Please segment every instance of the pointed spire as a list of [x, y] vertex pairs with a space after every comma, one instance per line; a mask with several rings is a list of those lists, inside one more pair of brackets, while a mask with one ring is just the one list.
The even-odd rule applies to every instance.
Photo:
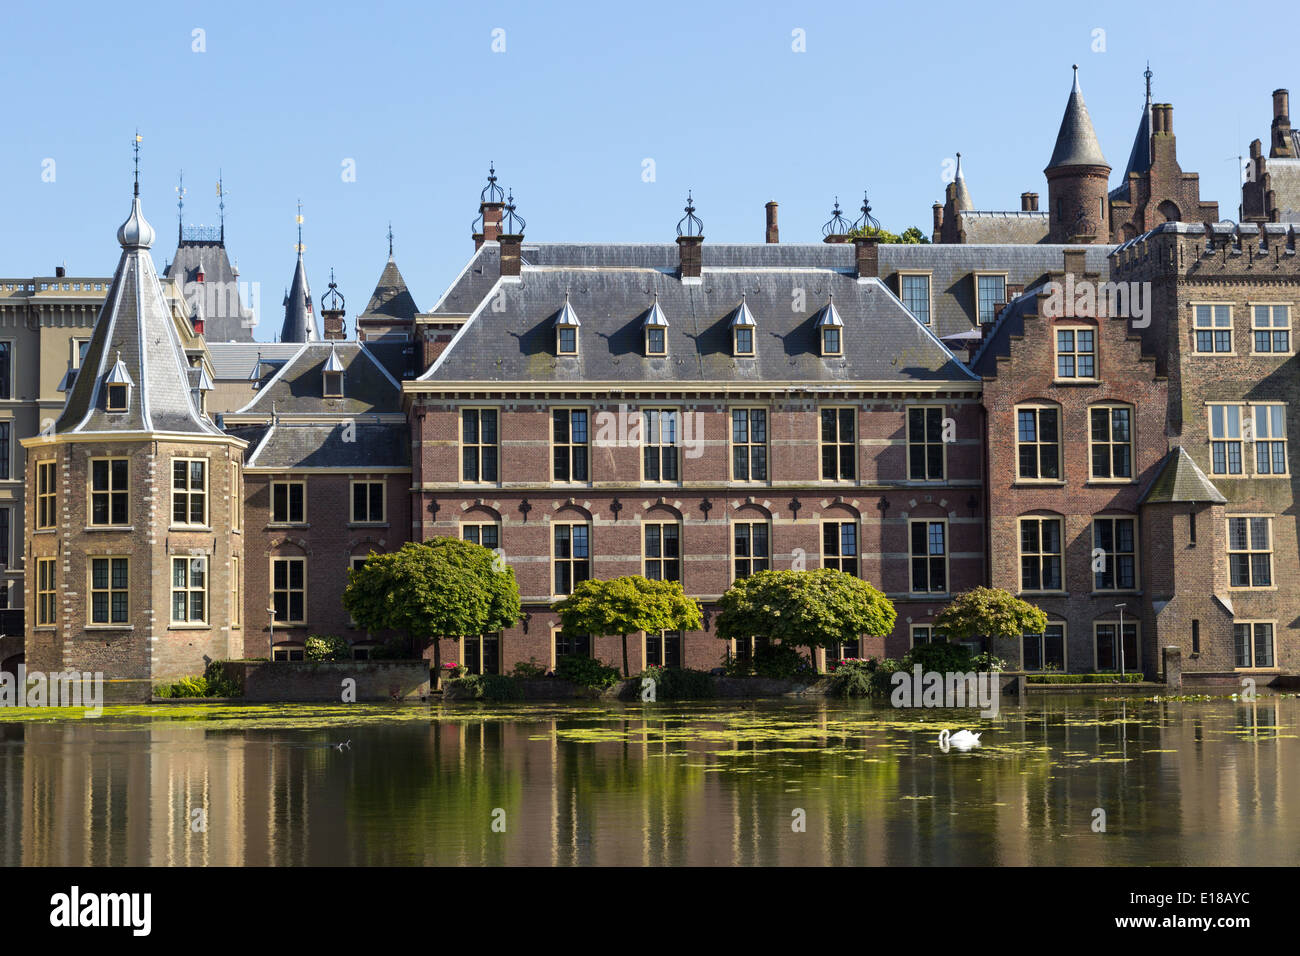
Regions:
[[303, 255], [302, 230], [303, 219], [301, 199], [299, 200], [297, 219], [298, 236], [296, 265], [291, 285], [285, 297], [285, 314], [279, 338], [280, 342], [309, 342], [320, 341], [321, 337], [316, 325], [311, 294], [306, 275]]
[[178, 196], [177, 204], [178, 212], [178, 243], [183, 241], [183, 213], [184, 197], [187, 191], [183, 184], [183, 169], [178, 172], [178, 184], [174, 189]]
[[222, 243], [224, 243], [224, 210], [225, 206], [224, 201], [224, 190], [222, 173], [219, 168], [219, 175], [216, 187], [217, 195], [219, 199], [219, 210], [220, 238]]
[[392, 224], [389, 220], [387, 237], [388, 239], [388, 255], [389, 261], [392, 261], [394, 257], [393, 241], [394, 237], [392, 229]]
[[972, 210], [974, 206], [961, 168], [961, 152], [956, 152], [956, 169], [954, 183], [956, 189], [954, 202], [956, 210]]
[[1052, 169], [1068, 166], [1109, 166], [1103, 155], [1084, 100], [1078, 78], [1078, 68], [1075, 64], [1073, 84], [1051, 159], [1047, 169]]
[[1143, 75], [1145, 80], [1145, 100], [1141, 117], [1124, 173], [1124, 180], [1120, 185], [1119, 190], [1127, 190], [1127, 178], [1130, 173], [1143, 173], [1150, 169], [1152, 158], [1151, 148], [1152, 128], [1153, 121], [1152, 108], [1151, 80], [1153, 75], [1148, 63]]

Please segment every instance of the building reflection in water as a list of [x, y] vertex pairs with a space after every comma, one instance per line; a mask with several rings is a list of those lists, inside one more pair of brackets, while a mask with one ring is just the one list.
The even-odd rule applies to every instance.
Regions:
[[[5, 865], [588, 865], [631, 864], [850, 865], [1291, 864], [1300, 818], [1286, 794], [1300, 790], [1299, 701], [1263, 697], [1255, 702], [1054, 701], [1003, 714], [983, 730], [986, 746], [972, 753], [940, 752], [936, 740], [943, 715], [824, 704], [771, 708], [534, 708], [514, 720], [507, 709], [447, 709], [439, 719], [356, 725], [322, 731], [211, 729], [189, 722], [60, 721], [0, 724], [0, 861]], [[1105, 811], [1105, 833], [1093, 832], [1096, 810]], [[352, 738], [350, 750], [331, 746], [339, 736]], [[806, 829], [791, 828], [801, 810]]]

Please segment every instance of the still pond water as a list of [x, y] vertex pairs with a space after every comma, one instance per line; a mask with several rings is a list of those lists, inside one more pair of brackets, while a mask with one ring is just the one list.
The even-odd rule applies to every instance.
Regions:
[[[1045, 699], [987, 721], [942, 711], [900, 711], [865, 703], [814, 702], [657, 704], [163, 706], [107, 709], [97, 720], [20, 709], [0, 712], [0, 863], [7, 865], [289, 865], [626, 864], [901, 865], [1294, 864], [1300, 861], [1300, 699], [1264, 696], [1255, 702]], [[983, 746], [968, 753], [938, 748], [939, 730], [982, 729]], [[1094, 832], [1097, 808], [1105, 811], [1105, 833]]]

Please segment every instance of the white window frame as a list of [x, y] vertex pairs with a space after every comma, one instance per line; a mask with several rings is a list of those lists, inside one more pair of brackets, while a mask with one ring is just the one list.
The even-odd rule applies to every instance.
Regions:
[[[1233, 308], [1231, 303], [1219, 302], [1190, 302], [1189, 306], [1191, 318], [1192, 346], [1190, 355], [1206, 357], [1236, 356], [1236, 343]], [[1211, 350], [1201, 350], [1198, 331], [1209, 331], [1211, 338]], [[1218, 335], [1227, 330], [1229, 348], [1225, 350], [1218, 350]], [[1220, 309], [1227, 309], [1227, 324], [1219, 324]], [[1202, 324], [1201, 309], [1208, 309], [1208, 324]]]
[[[1098, 380], [1098, 327], [1093, 325], [1066, 325], [1055, 325], [1052, 331], [1055, 380], [1062, 382], [1092, 382]], [[1079, 369], [1080, 358], [1091, 359], [1091, 374], [1082, 374]], [[1087, 350], [1080, 349], [1080, 333], [1084, 333], [1091, 337], [1091, 349]], [[1066, 374], [1061, 371], [1061, 362], [1062, 358], [1069, 358], [1073, 365], [1073, 372]], [[1070, 335], [1072, 348], [1063, 352], [1061, 340], [1062, 333]]]
[[[1276, 544], [1272, 522], [1273, 516], [1265, 514], [1233, 514], [1225, 516], [1226, 526], [1225, 544], [1228, 563], [1227, 585], [1230, 591], [1268, 591], [1277, 589], [1277, 577], [1274, 559], [1276, 552]], [[1246, 556], [1249, 583], [1245, 585], [1234, 585], [1232, 575], [1232, 560], [1234, 555], [1242, 555]], [[1267, 584], [1255, 584], [1255, 562], [1253, 558], [1257, 555], [1268, 555], [1268, 576], [1269, 580]], [[1232, 529], [1233, 521], [1246, 521], [1246, 548], [1233, 548]], [[1268, 538], [1267, 547], [1260, 547], [1256, 539], [1254, 521], [1264, 520]]]
[[[271, 493], [269, 524], [277, 526], [291, 525], [296, 526], [307, 524], [307, 484], [305, 479], [285, 478], [280, 478], [270, 481], [270, 495]], [[293, 517], [292, 492], [295, 485], [301, 489], [301, 515], [297, 518]], [[284, 487], [285, 516], [277, 518], [276, 509], [277, 487]], [[351, 507], [351, 502], [349, 497], [349, 514]]]
[[[1291, 323], [1290, 304], [1271, 302], [1250, 302], [1246, 305], [1250, 313], [1251, 327], [1251, 347], [1253, 355], [1282, 356], [1294, 355], [1294, 341]], [[1280, 333], [1285, 334], [1287, 349], [1273, 350], [1274, 337]], [[1259, 334], [1268, 334], [1270, 348], [1262, 351], [1257, 348], [1257, 339]], [[1258, 325], [1260, 309], [1267, 309], [1271, 324], [1266, 326]], [[1284, 325], [1276, 324], [1279, 309], [1286, 320]]]
[[[945, 518], [908, 519], [908, 537], [907, 541], [908, 555], [909, 593], [923, 595], [942, 595], [951, 593], [950, 560], [952, 551], [949, 520]], [[936, 559], [930, 551], [930, 537], [929, 526], [938, 524], [943, 527], [943, 564], [944, 578], [943, 587], [938, 589], [929, 586], [931, 575], [929, 564]], [[913, 526], [926, 525], [926, 552], [922, 559], [927, 562], [927, 588], [918, 590], [914, 570], [914, 561], [918, 559], [912, 552]]]
[[[1234, 671], [1255, 671], [1262, 670], [1269, 671], [1277, 669], [1277, 630], [1276, 621], [1265, 619], [1249, 619], [1241, 620], [1233, 619]], [[1256, 627], [1265, 626], [1270, 629], [1270, 649], [1271, 663], [1265, 664], [1258, 664], [1256, 650], [1257, 645], [1256, 636]], [[1238, 662], [1237, 651], [1237, 627], [1249, 627], [1249, 640], [1250, 663], [1243, 665]]]
[[[927, 271], [899, 270], [899, 298], [911, 314], [928, 327], [933, 325], [933, 282], [932, 273]], [[905, 280], [910, 278], [914, 279], [920, 278], [925, 280], [926, 292], [926, 312], [924, 318], [916, 314], [908, 303]]]

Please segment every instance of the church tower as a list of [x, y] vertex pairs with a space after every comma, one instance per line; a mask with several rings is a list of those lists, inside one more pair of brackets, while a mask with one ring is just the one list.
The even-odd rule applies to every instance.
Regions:
[[242, 456], [247, 443], [223, 433], [203, 412], [202, 391], [211, 386], [202, 369], [187, 361], [177, 321], [165, 299], [150, 253], [156, 232], [143, 216], [139, 195], [138, 136], [136, 182], [130, 214], [116, 234], [123, 252], [62, 415], [23, 443], [27, 454], [25, 663], [30, 670], [54, 672], [70, 669], [104, 674], [108, 699], [147, 700], [154, 684], [204, 672], [206, 661], [242, 657]]

